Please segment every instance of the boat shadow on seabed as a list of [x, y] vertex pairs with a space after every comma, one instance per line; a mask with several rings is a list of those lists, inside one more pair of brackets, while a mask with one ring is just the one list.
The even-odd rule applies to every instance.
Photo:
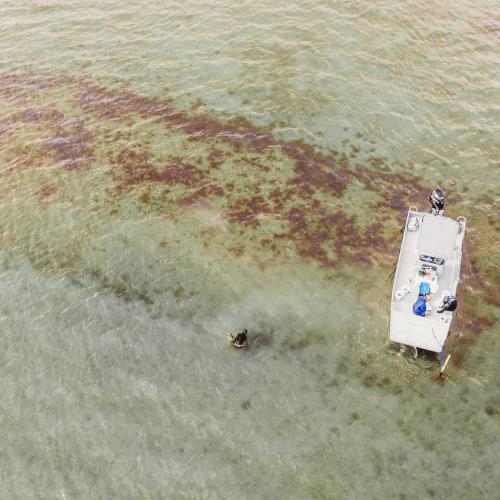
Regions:
[[393, 342], [388, 342], [386, 349], [387, 353], [390, 355], [401, 357], [409, 364], [418, 366], [422, 370], [428, 372], [436, 370], [440, 365], [439, 355], [434, 352], [406, 345]]

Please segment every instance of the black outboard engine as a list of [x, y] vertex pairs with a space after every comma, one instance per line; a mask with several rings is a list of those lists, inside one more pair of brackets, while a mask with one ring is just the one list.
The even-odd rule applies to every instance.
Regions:
[[440, 187], [436, 187], [432, 192], [430, 196], [429, 200], [431, 204], [431, 213], [434, 215], [441, 215], [444, 210], [445, 200], [445, 196], [444, 192]]
[[442, 304], [440, 307], [437, 312], [440, 313], [447, 311], [454, 312], [457, 308], [458, 303], [455, 296], [447, 296], [442, 299]]

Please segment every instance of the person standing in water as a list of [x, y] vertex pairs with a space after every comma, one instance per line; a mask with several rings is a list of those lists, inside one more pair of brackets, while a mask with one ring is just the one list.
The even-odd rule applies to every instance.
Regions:
[[248, 331], [245, 328], [243, 331], [239, 333], [235, 336], [232, 334], [228, 334], [228, 337], [235, 348], [239, 348], [246, 347], [248, 346], [247, 335]]

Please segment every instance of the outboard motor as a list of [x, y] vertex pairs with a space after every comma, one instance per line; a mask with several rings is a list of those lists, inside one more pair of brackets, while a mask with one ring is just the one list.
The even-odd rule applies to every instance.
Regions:
[[445, 196], [444, 192], [440, 187], [436, 187], [432, 192], [430, 196], [429, 200], [431, 204], [431, 213], [434, 215], [441, 215], [444, 210], [445, 200]]
[[456, 310], [458, 304], [457, 300], [455, 296], [446, 296], [442, 299], [442, 303], [440, 307], [437, 312], [439, 313], [443, 313], [444, 311], [448, 311], [452, 312]]

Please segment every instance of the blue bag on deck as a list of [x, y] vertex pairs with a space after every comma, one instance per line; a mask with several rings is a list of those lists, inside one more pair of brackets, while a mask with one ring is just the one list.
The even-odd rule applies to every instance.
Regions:
[[413, 307], [413, 311], [416, 315], [424, 317], [425, 316], [426, 308], [426, 302], [424, 297], [423, 296], [419, 296], [417, 300], [414, 304]]

